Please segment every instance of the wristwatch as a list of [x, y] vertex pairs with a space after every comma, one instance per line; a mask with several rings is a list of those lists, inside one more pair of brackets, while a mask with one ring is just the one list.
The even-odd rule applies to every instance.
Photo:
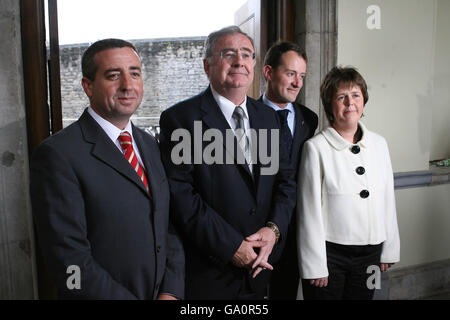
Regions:
[[275, 242], [277, 243], [280, 237], [280, 233], [279, 229], [275, 223], [271, 222], [267, 222], [266, 227], [270, 228], [274, 233], [276, 237], [276, 241]]

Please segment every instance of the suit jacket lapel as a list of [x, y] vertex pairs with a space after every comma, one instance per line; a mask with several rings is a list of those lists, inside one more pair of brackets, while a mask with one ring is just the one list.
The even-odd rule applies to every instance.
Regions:
[[117, 147], [93, 118], [88, 113], [86, 108], [79, 120], [80, 126], [86, 141], [93, 144], [92, 155], [114, 169], [125, 177], [133, 182], [147, 194], [145, 187], [135, 171]]
[[[200, 109], [202, 110], [203, 114], [202, 120], [209, 128], [213, 128], [217, 129], [221, 131], [223, 137], [226, 137], [226, 130], [231, 129], [228, 123], [213, 96], [210, 88], [208, 88], [204, 93], [202, 97]], [[225, 138], [223, 142], [225, 145]]]
[[304, 127], [305, 123], [301, 110], [298, 104], [294, 103], [295, 115], [295, 119], [294, 123], [295, 127], [293, 141], [291, 154], [291, 158], [298, 154], [300, 150], [301, 143], [305, 138], [307, 134], [307, 132]]

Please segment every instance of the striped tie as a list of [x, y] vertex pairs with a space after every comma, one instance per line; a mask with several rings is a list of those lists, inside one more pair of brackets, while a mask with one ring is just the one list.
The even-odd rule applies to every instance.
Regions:
[[150, 194], [146, 174], [142, 166], [140, 165], [132, 144], [132, 139], [130, 133], [126, 131], [123, 131], [118, 138], [118, 139], [122, 148], [125, 157], [137, 173], [144, 185], [148, 193]]
[[252, 166], [253, 162], [252, 161], [252, 157], [249, 139], [245, 132], [244, 117], [245, 113], [241, 106], [236, 106], [232, 115], [232, 118], [236, 120], [235, 134], [241, 149], [243, 151], [245, 159], [249, 168], [250, 172], [253, 173]]

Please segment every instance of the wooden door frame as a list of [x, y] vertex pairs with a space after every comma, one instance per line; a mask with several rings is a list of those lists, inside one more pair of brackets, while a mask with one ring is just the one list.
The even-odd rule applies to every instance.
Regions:
[[[49, 0], [49, 11], [55, 10], [49, 14], [50, 22], [51, 54], [51, 60], [48, 64], [46, 42], [45, 17], [45, 0], [21, 0], [20, 5], [22, 48], [24, 91], [26, 115], [29, 163], [33, 152], [39, 144], [53, 132], [60, 130], [58, 123], [62, 124], [61, 109], [61, 100], [59, 78], [59, 49], [57, 43], [57, 35], [56, 0]], [[38, 293], [39, 299], [56, 299], [56, 289], [51, 281], [42, 256], [37, 237], [35, 235], [34, 242], [37, 272]], [[50, 70], [50, 89], [51, 113], [48, 99], [47, 65]]]
[[23, 66], [24, 88], [27, 126], [28, 148], [30, 156], [34, 150], [50, 133], [49, 110], [47, 100], [47, 76], [46, 63], [45, 26], [44, 0], [34, 0], [36, 1], [21, 0], [20, 5]]
[[[56, 0], [21, 0], [20, 5], [24, 86], [27, 127], [28, 149], [30, 155], [41, 142], [50, 135], [62, 129], [61, 89], [60, 83], [59, 47], [58, 34], [57, 9]], [[49, 57], [47, 57], [45, 20], [45, 1], [48, 2], [50, 44]]]

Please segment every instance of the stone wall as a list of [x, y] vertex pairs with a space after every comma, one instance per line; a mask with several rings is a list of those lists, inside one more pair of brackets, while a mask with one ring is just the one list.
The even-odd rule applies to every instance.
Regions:
[[0, 0], [0, 60], [0, 300], [9, 299], [33, 299], [37, 297], [36, 273], [34, 255], [34, 245], [31, 216], [31, 205], [29, 195], [28, 157], [23, 78], [20, 18], [20, 2], [13, 0]]
[[[205, 37], [191, 38], [156, 39], [131, 41], [137, 48], [143, 64], [144, 94], [143, 102], [133, 117], [133, 122], [140, 127], [148, 127], [158, 125], [160, 113], [169, 106], [197, 94], [206, 88], [209, 83], [203, 69], [202, 55]], [[88, 44], [60, 46], [61, 90], [64, 127], [77, 119], [89, 103], [81, 86], [81, 57]]]

